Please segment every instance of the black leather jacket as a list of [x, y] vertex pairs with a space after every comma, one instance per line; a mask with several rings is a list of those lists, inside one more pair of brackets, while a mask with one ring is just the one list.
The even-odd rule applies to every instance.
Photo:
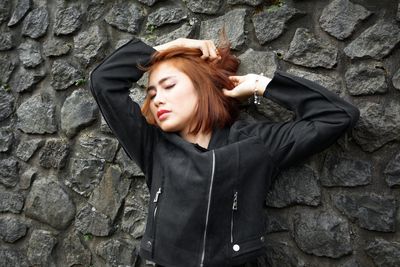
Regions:
[[107, 123], [130, 158], [134, 160], [144, 172], [151, 196], [145, 233], [142, 239], [140, 252], [141, 256], [162, 265], [183, 267], [206, 266], [222, 267], [243, 263], [264, 253], [264, 231], [263, 206], [266, 193], [274, 179], [281, 169], [324, 149], [333, 143], [347, 130], [354, 126], [359, 116], [358, 109], [321, 86], [310, 81], [277, 71], [265, 91], [264, 96], [294, 111], [297, 117], [293, 122], [277, 123], [262, 121], [255, 123], [237, 121], [228, 129], [214, 129], [208, 149], [202, 149], [186, 141], [176, 134], [163, 132], [156, 127], [147, 124], [137, 104], [133, 102], [129, 96], [129, 89], [144, 73], [136, 67], [138, 63], [145, 65], [155, 50], [136, 38], [118, 49], [103, 61], [91, 74], [90, 88]]

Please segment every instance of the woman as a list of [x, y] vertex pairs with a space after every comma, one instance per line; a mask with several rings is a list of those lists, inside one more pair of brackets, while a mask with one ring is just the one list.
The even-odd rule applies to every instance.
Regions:
[[[358, 109], [319, 85], [312, 82], [277, 71], [272, 79], [261, 75], [253, 74], [234, 76], [239, 63], [229, 52], [229, 47], [217, 49], [212, 41], [185, 39], [181, 38], [153, 48], [136, 39], [121, 47], [99, 65], [91, 74], [91, 90], [106, 121], [126, 152], [143, 170], [150, 193], [146, 230], [141, 242], [140, 255], [162, 266], [235, 266], [254, 260], [265, 252], [263, 208], [264, 198], [274, 179], [281, 170], [331, 145], [346, 131], [354, 126], [359, 116]], [[238, 104], [252, 96], [268, 98], [294, 111], [297, 118], [292, 122], [278, 123], [265, 122], [250, 123], [237, 120]], [[144, 73], [144, 65], [149, 73], [147, 96], [142, 110], [129, 98], [129, 89]]]

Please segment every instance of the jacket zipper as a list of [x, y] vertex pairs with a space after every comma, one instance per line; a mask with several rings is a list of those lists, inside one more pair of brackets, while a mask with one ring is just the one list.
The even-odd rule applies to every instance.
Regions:
[[235, 242], [234, 241], [233, 230], [234, 232], [234, 214], [237, 209], [237, 202], [238, 192], [236, 191], [235, 190], [234, 195], [232, 208], [231, 221], [231, 243]]
[[[155, 206], [153, 214], [153, 240], [156, 240], [156, 222], [158, 207], [159, 204], [158, 204], [160, 193], [161, 195], [162, 191], [161, 187], [159, 187], [158, 191], [157, 191], [153, 201], [155, 204]], [[153, 254], [154, 250], [154, 245], [156, 244], [153, 244], [152, 253], [153, 258], [154, 256]]]
[[210, 207], [212, 191], [214, 177], [215, 169], [215, 153], [213, 149], [212, 154], [212, 168], [211, 179], [209, 188], [208, 201], [207, 209], [205, 226], [203, 236], [203, 245], [201, 257], [200, 267], [203, 267], [204, 265], [205, 251], [206, 246], [207, 228], [208, 224]]

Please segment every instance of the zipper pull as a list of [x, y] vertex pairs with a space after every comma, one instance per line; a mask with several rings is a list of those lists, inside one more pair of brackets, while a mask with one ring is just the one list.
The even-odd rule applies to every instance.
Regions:
[[153, 201], [155, 203], [159, 202], [158, 201], [159, 195], [162, 193], [161, 188], [161, 186], [156, 193], [155, 197]]
[[233, 206], [232, 207], [233, 210], [237, 210], [237, 200], [238, 194], [237, 190], [234, 194]]

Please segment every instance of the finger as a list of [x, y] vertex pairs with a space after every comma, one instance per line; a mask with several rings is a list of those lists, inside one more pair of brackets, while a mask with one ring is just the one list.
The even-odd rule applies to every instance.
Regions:
[[202, 59], [206, 59], [209, 58], [210, 54], [209, 53], [209, 49], [205, 41], [201, 46], [200, 49], [201, 50], [203, 55], [201, 57]]
[[213, 41], [211, 40], [210, 39], [207, 43], [208, 45], [210, 58], [213, 59], [217, 58], [218, 56], [218, 51]]
[[243, 76], [229, 76], [229, 79], [233, 82], [237, 84], [238, 84], [242, 83], [245, 79], [245, 77]]
[[232, 90], [230, 90], [223, 88], [222, 90], [224, 95], [230, 97], [234, 97], [234, 95]]

